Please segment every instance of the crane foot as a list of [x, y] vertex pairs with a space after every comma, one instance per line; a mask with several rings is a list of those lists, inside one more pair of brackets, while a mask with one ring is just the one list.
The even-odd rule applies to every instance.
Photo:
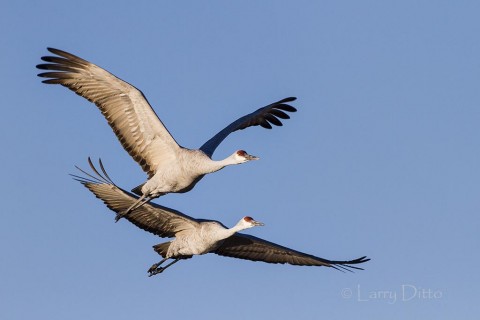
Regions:
[[152, 268], [154, 267], [152, 266], [153, 267], [148, 270], [149, 274], [148, 276], [150, 277], [163, 272], [165, 268], [161, 267], [156, 268]]
[[124, 212], [117, 213], [116, 217], [115, 218], [115, 222], [119, 222], [118, 221], [129, 213], [129, 211], [122, 211]]

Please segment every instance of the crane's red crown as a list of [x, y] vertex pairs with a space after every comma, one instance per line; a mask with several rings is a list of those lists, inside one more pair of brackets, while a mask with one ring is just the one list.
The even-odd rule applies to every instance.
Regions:
[[238, 156], [245, 157], [247, 154], [247, 152], [243, 150], [239, 150], [236, 152]]

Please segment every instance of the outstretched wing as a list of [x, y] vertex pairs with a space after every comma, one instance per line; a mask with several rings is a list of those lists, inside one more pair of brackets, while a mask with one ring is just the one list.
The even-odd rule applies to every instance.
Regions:
[[253, 236], [238, 233], [233, 236], [225, 240], [224, 242], [214, 253], [224, 256], [255, 261], [261, 261], [269, 263], [275, 263], [296, 265], [305, 266], [321, 266], [332, 267], [339, 270], [345, 270], [356, 269], [363, 270], [363, 269], [352, 265], [366, 262], [370, 260], [364, 256], [355, 260], [343, 261], [333, 261], [307, 254], [285, 247], [276, 244]]
[[288, 119], [291, 117], [284, 112], [297, 112], [296, 108], [286, 103], [296, 100], [296, 97], [289, 97], [273, 103], [257, 110], [236, 120], [222, 130], [200, 147], [200, 149], [208, 155], [212, 156], [215, 150], [222, 141], [230, 134], [238, 130], [242, 130], [251, 126], [255, 126], [259, 125], [267, 129], [271, 129], [272, 125], [281, 126], [284, 124], [278, 119]]
[[[141, 229], [162, 237], [174, 237], [176, 233], [192, 228], [196, 227], [198, 224], [197, 220], [178, 211], [149, 202], [134, 210], [125, 216], [126, 219]], [[98, 198], [104, 202], [108, 208], [117, 213], [127, 210], [131, 205], [135, 203], [138, 197], [116, 186], [109, 177], [100, 160], [99, 162], [103, 175], [95, 168], [89, 157], [88, 161], [95, 174], [90, 174], [76, 167], [89, 177], [82, 177], [73, 175], [75, 179], [79, 181], [87, 188]]]
[[173, 155], [172, 151], [179, 147], [174, 139], [152, 109], [142, 92], [133, 86], [94, 64], [67, 52], [48, 47], [48, 51], [58, 56], [46, 56], [41, 58], [47, 64], [40, 64], [36, 67], [43, 70], [49, 70], [49, 72], [40, 73], [38, 77], [49, 78], [42, 82], [49, 84], [59, 84], [68, 88], [96, 105], [100, 110], [106, 119], [124, 148], [150, 177], [154, 175], [156, 168]]

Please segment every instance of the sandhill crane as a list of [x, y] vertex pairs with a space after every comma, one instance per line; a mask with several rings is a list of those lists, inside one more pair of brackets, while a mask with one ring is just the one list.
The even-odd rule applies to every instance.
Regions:
[[[263, 226], [263, 223], [259, 222], [248, 216], [244, 217], [232, 228], [228, 228], [219, 222], [211, 220], [195, 219], [178, 211], [159, 205], [150, 202], [132, 210], [126, 219], [141, 229], [162, 237], [175, 237], [174, 240], [153, 246], [154, 250], [163, 257], [161, 261], [151, 266], [148, 272], [150, 276], [163, 272], [167, 268], [180, 260], [192, 258], [193, 255], [200, 255], [208, 253], [213, 253], [224, 256], [255, 261], [306, 266], [322, 266], [331, 267], [339, 270], [362, 269], [353, 265], [370, 261], [365, 256], [357, 259], [346, 261], [333, 261], [296, 251], [256, 237], [239, 233], [239, 231], [257, 226]], [[87, 177], [73, 176], [106, 204], [106, 206], [115, 212], [122, 212], [138, 200], [136, 196], [116, 186], [105, 171], [103, 164], [99, 161], [103, 175], [97, 170], [89, 159], [90, 165], [95, 174], [90, 174], [80, 169]], [[160, 266], [169, 259], [174, 260], [164, 267]]]
[[257, 110], [236, 120], [215, 135], [198, 149], [188, 149], [180, 146], [171, 135], [154, 111], [141, 91], [98, 66], [67, 52], [51, 48], [46, 49], [57, 56], [45, 56], [41, 58], [47, 64], [38, 64], [37, 68], [51, 71], [38, 74], [39, 77], [49, 78], [42, 83], [59, 84], [68, 88], [96, 105], [101, 111], [124, 148], [148, 175], [148, 180], [131, 191], [141, 196], [136, 203], [117, 215], [116, 220], [142, 204], [167, 193], [182, 193], [190, 191], [205, 174], [215, 172], [227, 166], [258, 159], [242, 150], [237, 151], [223, 160], [215, 161], [210, 159], [218, 145], [232, 132], [259, 125], [268, 129], [272, 128], [272, 124], [278, 126], [283, 125], [279, 119], [289, 119], [287, 112], [296, 112], [295, 108], [287, 104], [297, 98], [291, 97], [280, 100]]

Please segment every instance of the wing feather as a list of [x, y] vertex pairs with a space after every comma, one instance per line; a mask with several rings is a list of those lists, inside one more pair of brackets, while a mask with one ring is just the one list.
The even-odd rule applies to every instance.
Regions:
[[[149, 202], [129, 213], [125, 218], [138, 227], [161, 237], [174, 237], [176, 233], [192, 228], [198, 225], [198, 221], [195, 219], [176, 210]], [[87, 188], [98, 198], [103, 201], [108, 208], [117, 213], [127, 210], [131, 205], [135, 203], [138, 197], [116, 186], [108, 176], [100, 160], [100, 165], [103, 171], [103, 175], [98, 172], [89, 159], [89, 162], [96, 175], [90, 174], [81, 169], [80, 170], [89, 177], [82, 177], [74, 175], [74, 178], [79, 181]]]
[[201, 146], [200, 149], [208, 155], [212, 156], [215, 150], [222, 141], [230, 134], [238, 130], [242, 130], [249, 127], [259, 125], [264, 128], [268, 129], [272, 129], [272, 124], [276, 126], [282, 126], [282, 122], [277, 118], [286, 119], [290, 119], [289, 115], [282, 111], [291, 112], [297, 112], [296, 108], [287, 104], [297, 99], [294, 97], [289, 97], [270, 104], [238, 119], [230, 124]]
[[125, 149], [150, 177], [154, 175], [158, 167], [176, 150], [179, 146], [154, 111], [141, 91], [98, 66], [67, 52], [58, 49], [48, 48], [50, 52], [58, 56], [42, 56], [42, 60], [49, 63], [36, 65], [38, 69], [49, 70], [37, 76], [49, 79], [42, 81], [48, 84], [59, 84], [68, 88], [96, 105], [107, 120], [120, 142]]
[[352, 265], [361, 263], [371, 260], [363, 257], [354, 260], [344, 261], [333, 261], [307, 254], [285, 247], [276, 244], [253, 236], [238, 233], [233, 236], [225, 240], [224, 242], [214, 253], [224, 256], [255, 261], [261, 261], [269, 263], [275, 263], [296, 265], [305, 266], [321, 266], [332, 267], [341, 270], [357, 269], [362, 270], [364, 269]]

